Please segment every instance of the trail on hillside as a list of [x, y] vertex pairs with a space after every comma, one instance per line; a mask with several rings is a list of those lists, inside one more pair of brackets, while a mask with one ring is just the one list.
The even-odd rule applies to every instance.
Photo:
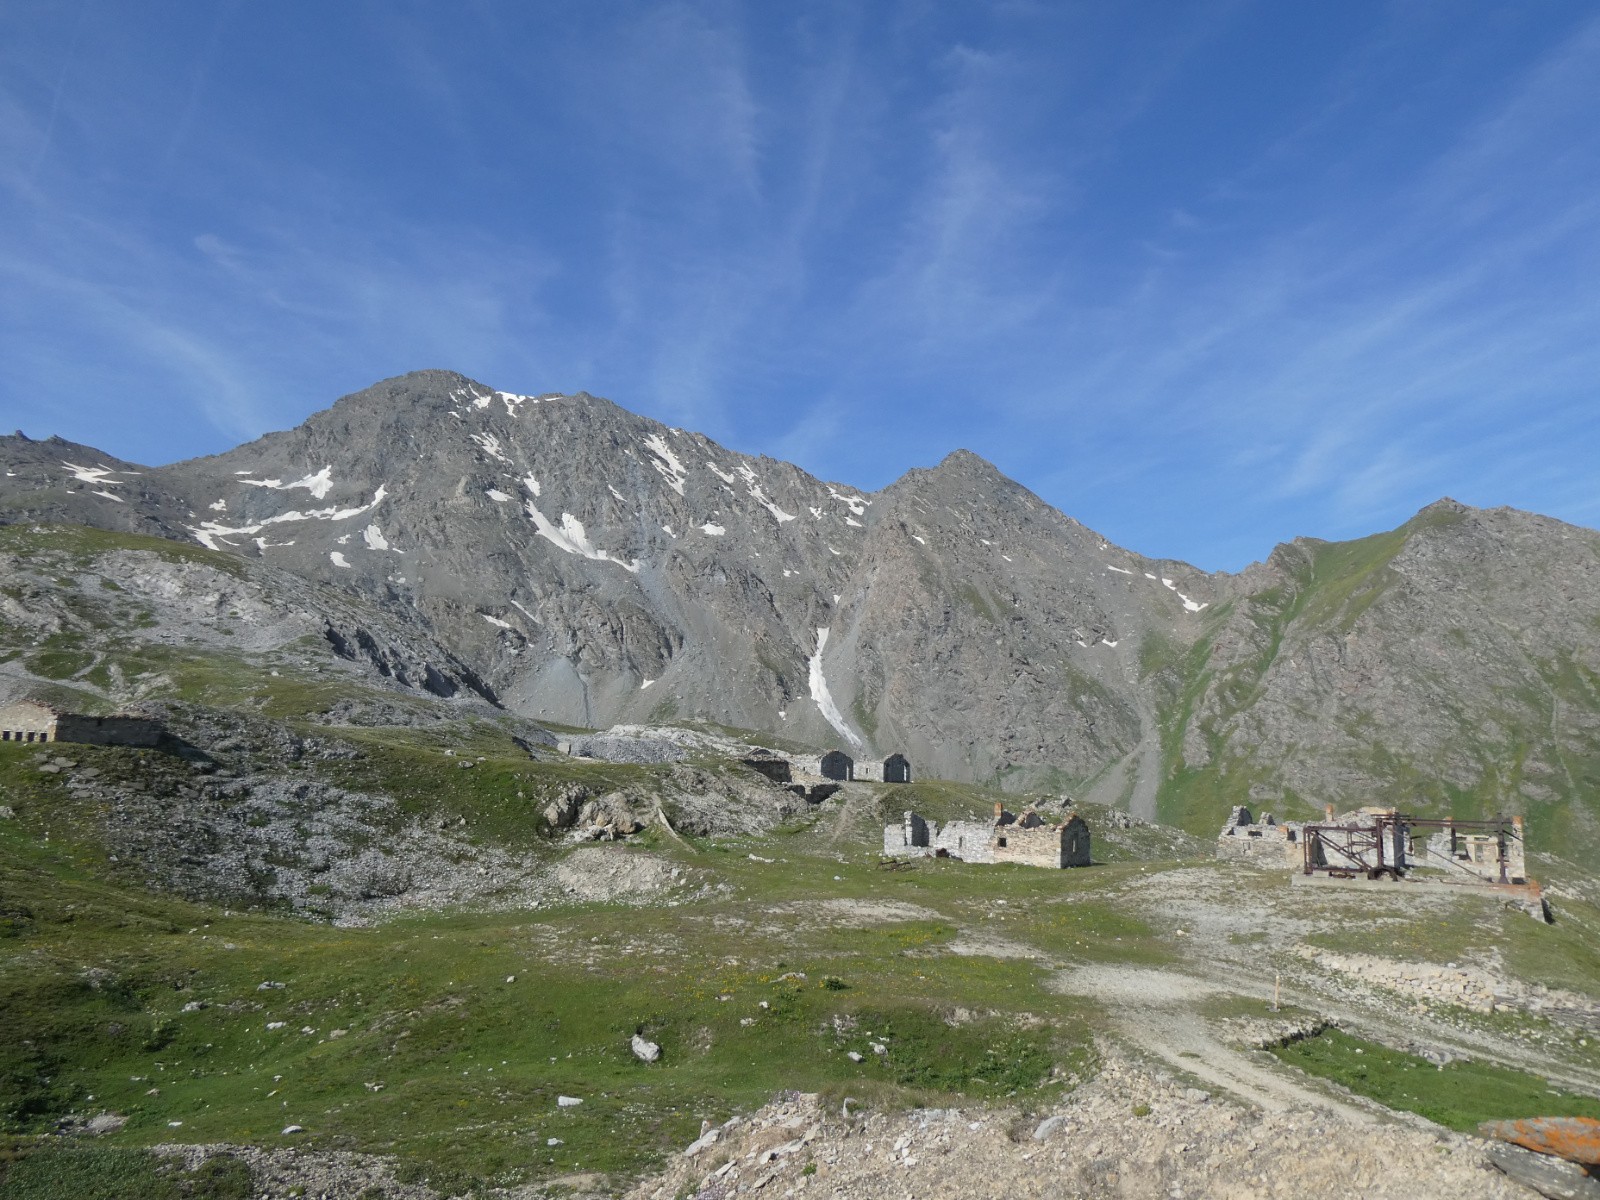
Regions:
[[1228, 989], [1181, 971], [1096, 964], [1066, 969], [1050, 980], [1051, 990], [1092, 999], [1105, 1006], [1116, 1033], [1134, 1049], [1158, 1057], [1171, 1068], [1197, 1078], [1226, 1093], [1275, 1113], [1306, 1106], [1331, 1112], [1354, 1124], [1373, 1123], [1372, 1114], [1297, 1081], [1291, 1074], [1266, 1067], [1211, 1034], [1208, 1021], [1194, 1010], [1209, 997], [1230, 994]]

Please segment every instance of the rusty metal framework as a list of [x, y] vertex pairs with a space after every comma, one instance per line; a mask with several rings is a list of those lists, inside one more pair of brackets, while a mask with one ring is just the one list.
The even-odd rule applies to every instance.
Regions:
[[1446, 830], [1451, 832], [1451, 853], [1455, 851], [1455, 834], [1495, 835], [1501, 884], [1508, 883], [1509, 841], [1522, 837], [1514, 819], [1500, 816], [1487, 820], [1461, 820], [1445, 818], [1420, 818], [1396, 812], [1370, 814], [1369, 821], [1344, 825], [1330, 823], [1307, 825], [1303, 828], [1303, 872], [1308, 875], [1320, 873], [1340, 878], [1353, 878], [1360, 874], [1371, 880], [1387, 877], [1398, 880], [1412, 866], [1409, 853], [1412, 832], [1419, 829]]

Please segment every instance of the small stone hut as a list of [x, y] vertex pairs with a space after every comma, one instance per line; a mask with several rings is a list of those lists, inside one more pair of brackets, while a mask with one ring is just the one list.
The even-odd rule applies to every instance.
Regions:
[[896, 753], [881, 761], [869, 760], [854, 763], [854, 780], [861, 781], [900, 783], [911, 783], [911, 772], [909, 760], [902, 754]]
[[836, 749], [817, 756], [799, 756], [791, 759], [791, 767], [797, 774], [844, 782], [856, 779], [854, 760], [842, 751]]
[[132, 714], [115, 714], [103, 718], [70, 713], [48, 704], [32, 700], [24, 700], [0, 708], [0, 741], [31, 742], [64, 742], [101, 745], [155, 746], [160, 740], [163, 731], [159, 722]]

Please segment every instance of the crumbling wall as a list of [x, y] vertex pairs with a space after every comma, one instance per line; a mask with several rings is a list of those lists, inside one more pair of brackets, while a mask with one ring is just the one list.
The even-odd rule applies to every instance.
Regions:
[[995, 861], [992, 848], [993, 827], [989, 822], [973, 821], [950, 821], [940, 828], [933, 842], [935, 853], [942, 849], [949, 856], [975, 863], [991, 863]]
[[899, 857], [925, 857], [936, 853], [930, 842], [930, 825], [919, 815], [911, 811], [905, 811], [901, 822], [884, 826], [884, 855]]
[[84, 744], [147, 747], [158, 745], [162, 734], [161, 724], [153, 720], [129, 716], [92, 717], [71, 714], [61, 714], [56, 721], [55, 740]]
[[1527, 877], [1521, 822], [1519, 818], [1515, 827], [1504, 835], [1505, 879], [1501, 879], [1501, 835], [1494, 833], [1466, 833], [1448, 830], [1435, 831], [1423, 847], [1413, 840], [1411, 856], [1413, 866], [1494, 883], [1524, 883]]
[[1302, 825], [1297, 822], [1278, 823], [1271, 813], [1264, 813], [1257, 822], [1247, 806], [1234, 806], [1217, 840], [1217, 854], [1220, 859], [1251, 862], [1261, 866], [1295, 868], [1303, 866]]

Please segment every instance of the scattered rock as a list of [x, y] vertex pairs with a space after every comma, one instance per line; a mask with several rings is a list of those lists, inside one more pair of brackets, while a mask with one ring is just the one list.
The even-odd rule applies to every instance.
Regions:
[[94, 1115], [85, 1122], [83, 1128], [86, 1133], [97, 1136], [120, 1130], [127, 1122], [128, 1118], [120, 1114], [105, 1112]]
[[720, 1131], [714, 1128], [705, 1132], [685, 1149], [684, 1153], [685, 1157], [693, 1158], [704, 1150], [715, 1144], [720, 1139]]

